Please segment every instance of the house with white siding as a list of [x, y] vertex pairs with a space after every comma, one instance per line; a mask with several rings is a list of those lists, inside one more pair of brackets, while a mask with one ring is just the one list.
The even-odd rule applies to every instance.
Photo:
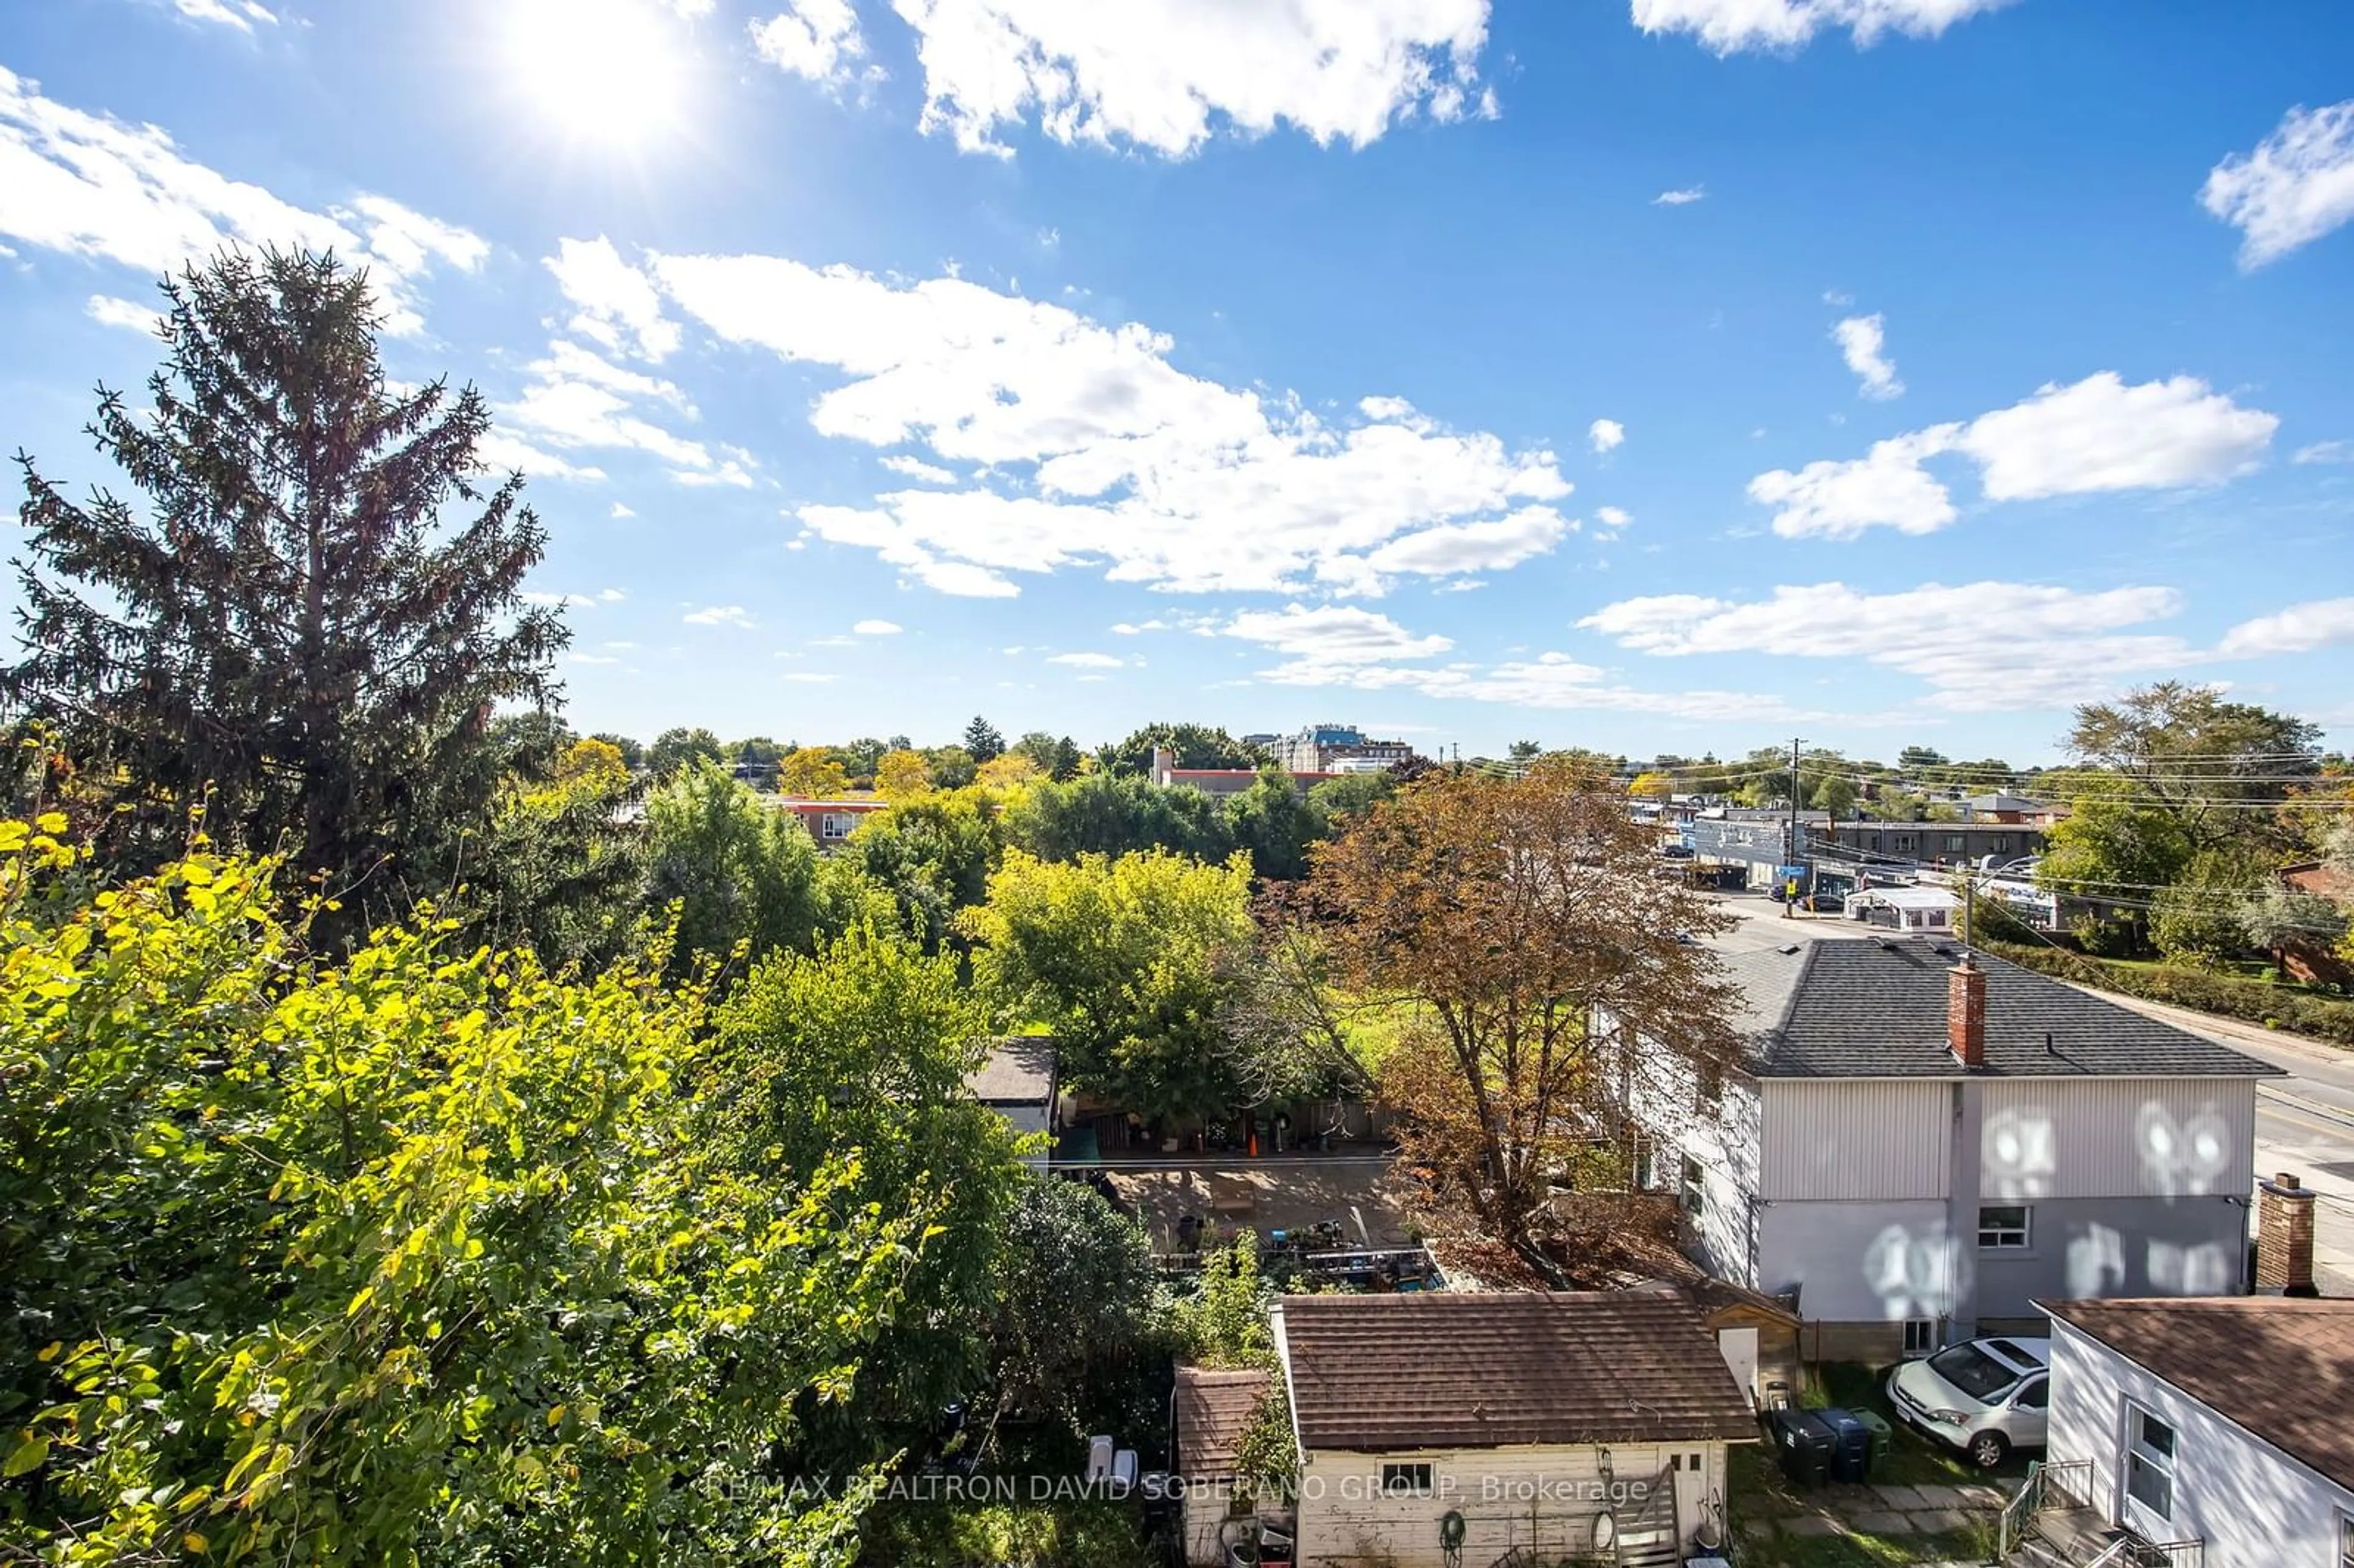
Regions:
[[1770, 926], [1741, 930], [1712, 943], [1746, 1001], [1737, 1022], [1749, 1043], [1742, 1071], [1702, 1076], [1631, 1048], [1624, 1091], [1649, 1182], [1680, 1192], [1691, 1255], [1718, 1277], [1794, 1302], [1807, 1359], [1889, 1361], [1988, 1332], [2041, 1332], [2035, 1298], [2210, 1295], [2244, 1289], [2256, 1082], [2278, 1069], [2034, 972], [1933, 938], [1780, 940]]
[[2052, 1353], [2049, 1447], [2039, 1516], [2025, 1520], [2017, 1563], [2090, 1563], [2121, 1532], [2168, 1550], [2160, 1560], [2206, 1568], [2348, 1568], [2354, 1563], [2354, 1301], [2260, 1296], [2213, 1299], [2073, 1301], [2048, 1303]]
[[1272, 1324], [1299, 1450], [1295, 1543], [1299, 1568], [1354, 1568], [1372, 1562], [1409, 1568], [1496, 1563], [1517, 1551], [1538, 1562], [1596, 1558], [1632, 1568], [1675, 1564], [1723, 1542], [1728, 1445], [1758, 1440], [1749, 1404], [1693, 1308], [1675, 1293], [1633, 1290], [1593, 1293], [1445, 1293], [1285, 1298]]

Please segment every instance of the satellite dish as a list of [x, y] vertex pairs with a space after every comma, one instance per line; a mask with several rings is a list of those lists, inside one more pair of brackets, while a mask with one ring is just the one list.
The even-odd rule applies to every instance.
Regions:
[[1614, 1515], [1606, 1510], [1595, 1517], [1593, 1527], [1593, 1548], [1598, 1552], [1607, 1552], [1613, 1550], [1616, 1541], [1616, 1526]]

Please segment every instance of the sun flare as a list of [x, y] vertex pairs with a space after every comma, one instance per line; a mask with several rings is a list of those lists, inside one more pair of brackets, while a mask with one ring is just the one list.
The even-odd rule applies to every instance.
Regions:
[[679, 123], [686, 101], [687, 44], [677, 15], [658, 0], [511, 0], [505, 25], [504, 54], [514, 82], [531, 111], [570, 140], [631, 144], [661, 138]]

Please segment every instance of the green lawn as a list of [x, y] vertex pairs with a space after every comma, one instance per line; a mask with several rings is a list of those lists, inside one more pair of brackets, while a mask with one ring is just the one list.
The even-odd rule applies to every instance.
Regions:
[[1983, 1563], [1992, 1555], [1985, 1536], [1972, 1531], [1935, 1534], [1911, 1535], [1778, 1536], [1769, 1541], [1750, 1541], [1739, 1558], [1743, 1568], [1890, 1568], [1898, 1565], [1955, 1562]]

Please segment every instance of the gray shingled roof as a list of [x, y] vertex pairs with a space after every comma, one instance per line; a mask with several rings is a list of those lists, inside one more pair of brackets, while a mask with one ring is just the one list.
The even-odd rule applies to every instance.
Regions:
[[[1952, 1077], [1964, 1075], [1947, 1044], [1947, 974], [1961, 950], [1946, 941], [1809, 940], [1784, 948], [1721, 951], [1728, 979], [1742, 988], [1747, 1005], [1734, 1022], [1755, 1043], [1751, 1072], [1767, 1077]], [[2264, 1062], [1982, 952], [1974, 960], [1987, 971], [1985, 1076], [2264, 1076], [2280, 1073]]]
[[988, 1058], [965, 1079], [967, 1090], [982, 1103], [999, 1107], [1044, 1105], [1054, 1097], [1056, 1066], [1056, 1044], [1050, 1036], [1012, 1036], [993, 1043]]

